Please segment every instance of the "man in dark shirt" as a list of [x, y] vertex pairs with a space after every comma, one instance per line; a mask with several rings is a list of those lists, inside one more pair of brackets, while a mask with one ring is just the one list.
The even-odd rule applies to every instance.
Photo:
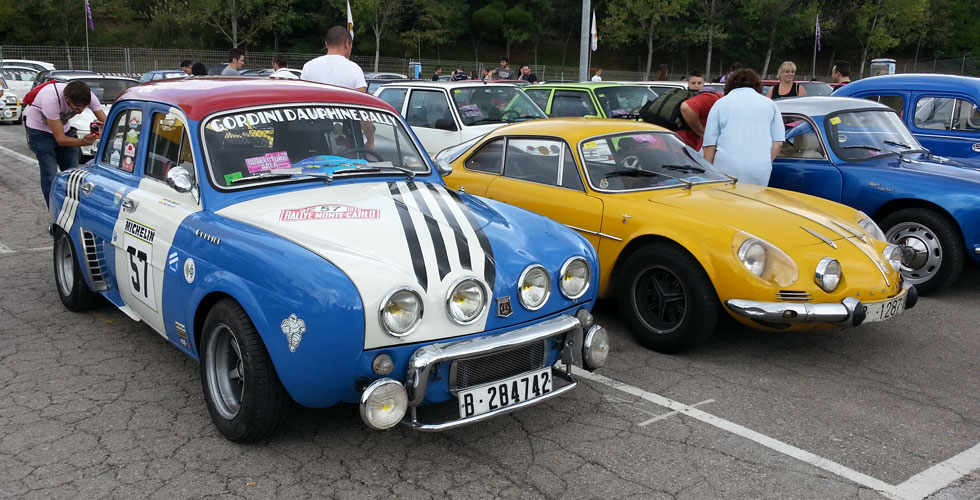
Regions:
[[843, 85], [851, 82], [849, 77], [850, 73], [850, 64], [846, 61], [835, 61], [831, 75], [834, 80], [834, 82]]
[[536, 75], [531, 72], [529, 65], [526, 64], [520, 67], [520, 73], [519, 80], [527, 81], [531, 84], [535, 84], [539, 81]]
[[439, 81], [442, 70], [442, 66], [437, 66], [434, 71], [434, 73], [431, 79], [433, 81]]

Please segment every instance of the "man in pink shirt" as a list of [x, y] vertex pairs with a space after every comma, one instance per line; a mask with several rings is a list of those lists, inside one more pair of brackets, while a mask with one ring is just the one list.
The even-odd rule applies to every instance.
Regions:
[[87, 107], [92, 110], [100, 124], [105, 122], [106, 116], [98, 99], [86, 84], [80, 81], [74, 81], [69, 83], [55, 83], [47, 85], [39, 91], [26, 113], [26, 121], [28, 144], [39, 162], [41, 187], [46, 204], [49, 204], [49, 193], [53, 180], [59, 169], [63, 171], [78, 166], [79, 156], [79, 147], [91, 145], [98, 140], [98, 135], [90, 134], [78, 139], [74, 128], [69, 127], [68, 121]]

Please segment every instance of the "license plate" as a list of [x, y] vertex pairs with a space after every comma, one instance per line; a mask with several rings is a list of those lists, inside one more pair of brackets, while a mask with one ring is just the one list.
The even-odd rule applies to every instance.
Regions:
[[866, 315], [864, 323], [883, 321], [902, 313], [905, 307], [906, 293], [900, 296], [886, 301], [865, 304], [864, 308]]
[[458, 393], [459, 410], [460, 418], [468, 418], [529, 400], [537, 398], [552, 391], [552, 380], [551, 367], [519, 375]]

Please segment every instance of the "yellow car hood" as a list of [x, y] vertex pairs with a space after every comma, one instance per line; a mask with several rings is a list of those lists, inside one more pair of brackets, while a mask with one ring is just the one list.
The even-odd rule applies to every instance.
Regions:
[[[821, 208], [823, 201], [776, 189], [753, 185], [712, 184], [685, 189], [646, 193], [648, 201], [667, 206], [697, 220], [713, 222], [750, 233], [780, 246], [791, 248], [825, 243], [820, 236], [833, 242], [848, 236], [863, 235], [867, 232], [854, 222]], [[779, 235], [778, 240], [773, 240], [773, 235]]]

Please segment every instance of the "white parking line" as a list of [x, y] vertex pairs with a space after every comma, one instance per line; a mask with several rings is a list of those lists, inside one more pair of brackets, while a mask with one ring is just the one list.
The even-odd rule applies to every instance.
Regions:
[[5, 254], [9, 254], [28, 253], [48, 251], [52, 250], [52, 246], [44, 247], [37, 247], [29, 248], [21, 250], [14, 250], [4, 244], [0, 241], [0, 255]]
[[0, 151], [2, 151], [23, 161], [27, 163], [33, 164], [37, 164], [36, 159], [29, 157], [9, 148], [0, 145]]
[[[668, 418], [671, 416], [676, 415], [680, 413], [679, 411], [672, 411], [652, 418], [646, 421], [642, 422], [637, 425], [641, 426], [645, 426], [655, 422], [661, 420]], [[709, 399], [704, 401], [690, 405], [692, 407], [703, 405], [709, 403], [715, 402], [715, 399]]]
[[940, 490], [959, 479], [980, 468], [980, 443], [965, 451], [914, 476], [897, 487], [801, 449], [721, 418], [654, 393], [579, 368], [573, 367], [573, 373], [578, 377], [596, 382], [664, 407], [755, 442], [773, 450], [829, 472], [876, 491], [889, 498], [900, 500], [919, 500]]
[[15, 252], [1, 242], [0, 243], [0, 254], [4, 254], [13, 253]]

